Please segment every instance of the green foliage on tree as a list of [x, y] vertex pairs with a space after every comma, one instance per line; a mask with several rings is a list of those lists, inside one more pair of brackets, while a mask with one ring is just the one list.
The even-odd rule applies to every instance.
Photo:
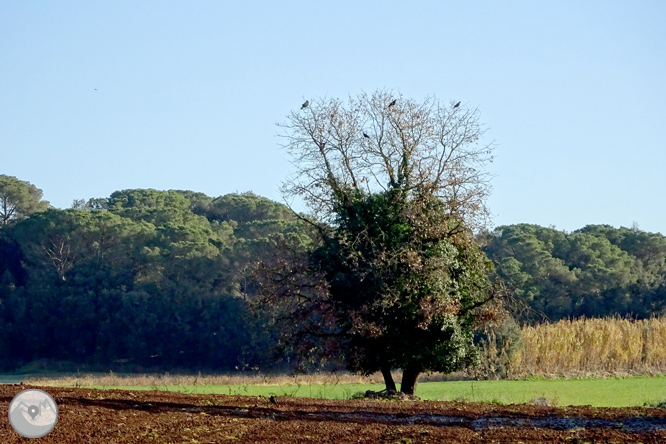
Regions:
[[499, 275], [512, 285], [516, 297], [553, 320], [569, 317], [583, 316], [594, 317], [613, 315], [645, 317], [660, 313], [666, 306], [664, 287], [666, 280], [666, 238], [660, 234], [648, 233], [636, 229], [622, 228], [617, 229], [606, 225], [590, 225], [571, 233], [533, 225], [521, 224], [499, 227], [487, 236], [484, 250], [495, 263]]
[[41, 282], [62, 282], [72, 279], [83, 281], [92, 277], [107, 281], [116, 275], [130, 272], [132, 263], [142, 261], [142, 246], [147, 244], [155, 235], [155, 227], [146, 223], [136, 223], [128, 219], [103, 211], [90, 212], [78, 210], [61, 210], [51, 209], [35, 215], [17, 225], [14, 229], [13, 234], [21, 249], [26, 268], [32, 279]]
[[8, 225], [10, 222], [24, 219], [33, 213], [46, 210], [49, 206], [49, 202], [42, 200], [42, 191], [32, 184], [26, 181], [21, 181], [15, 177], [2, 174], [0, 177], [0, 227]]
[[[125, 190], [114, 193], [110, 198], [75, 201], [74, 209], [64, 210], [53, 209], [33, 214], [0, 232], [0, 345], [1, 365], [8, 369], [36, 359], [52, 359], [125, 368], [183, 368], [220, 370], [268, 364], [274, 340], [263, 326], [264, 320], [250, 315], [243, 295], [252, 290], [242, 275], [247, 263], [262, 259], [255, 256], [263, 251], [250, 245], [269, 245], [284, 232], [298, 232], [296, 218], [284, 221], [267, 217], [279, 217], [287, 211], [274, 211], [259, 220], [256, 212], [233, 208], [233, 202], [227, 208], [245, 222], [240, 225], [232, 220], [208, 219], [211, 203], [217, 199], [185, 191]], [[249, 194], [243, 198], [256, 206], [266, 206], [266, 199]], [[249, 229], [256, 224], [262, 225], [261, 229]]]
[[229, 194], [213, 199], [206, 208], [205, 215], [211, 220], [224, 221], [241, 225], [249, 222], [262, 221], [281, 220], [290, 221], [296, 219], [292, 211], [283, 205], [249, 192], [241, 194]]
[[314, 264], [324, 275], [329, 286], [328, 297], [334, 306], [333, 312], [338, 314], [337, 329], [342, 339], [341, 349], [349, 369], [367, 374], [381, 370], [388, 381], [387, 389], [395, 389], [391, 382], [391, 368], [403, 369], [402, 392], [413, 394], [419, 373], [426, 371], [454, 372], [476, 364], [477, 354], [472, 342], [472, 333], [477, 324], [478, 308], [492, 297], [493, 289], [488, 277], [492, 270], [491, 264], [470, 237], [455, 232], [459, 227], [460, 221], [450, 219], [443, 202], [431, 195], [407, 197], [404, 193], [389, 192], [360, 196], [340, 211], [334, 233], [324, 238], [323, 245], [314, 252]]

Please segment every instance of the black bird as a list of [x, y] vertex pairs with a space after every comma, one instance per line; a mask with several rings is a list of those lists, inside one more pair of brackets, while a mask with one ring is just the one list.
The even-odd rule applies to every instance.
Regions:
[[394, 99], [388, 106], [388, 108], [390, 108], [396, 104], [397, 103], [397, 99]]
[[364, 132], [363, 131], [363, 136], [366, 138], [370, 138], [370, 136]]
[[303, 109], [309, 106], [309, 102], [307, 99], [302, 105], [301, 109]]
[[453, 109], [455, 109], [459, 107], [461, 103], [461, 101], [457, 102], [453, 107]]
[[270, 398], [269, 399], [272, 404], [277, 404], [277, 400], [276, 400], [275, 396], [270, 396]]

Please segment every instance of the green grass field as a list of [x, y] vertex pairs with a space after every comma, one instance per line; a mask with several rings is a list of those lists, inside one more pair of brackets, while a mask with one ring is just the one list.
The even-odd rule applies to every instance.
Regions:
[[[416, 394], [423, 400], [460, 400], [476, 402], [491, 402], [507, 404], [528, 402], [534, 398], [545, 397], [558, 406], [575, 405], [588, 405], [604, 407], [642, 406], [646, 404], [654, 404], [666, 400], [666, 376], [608, 379], [528, 380], [493, 381], [459, 381], [419, 383]], [[163, 385], [141, 386], [94, 386], [94, 388], [140, 390], [167, 390], [187, 393], [244, 395], [253, 396], [290, 396], [335, 399], [349, 399], [356, 393], [368, 390], [382, 390], [384, 385], [373, 384], [298, 385], [288, 384], [286, 385], [189, 385], [171, 386]]]

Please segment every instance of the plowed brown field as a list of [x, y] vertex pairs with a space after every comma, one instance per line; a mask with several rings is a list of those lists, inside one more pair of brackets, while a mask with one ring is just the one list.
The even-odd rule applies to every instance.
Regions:
[[[59, 422], [50, 434], [35, 441], [41, 443], [186, 443], [190, 444], [219, 443], [396, 443], [404, 444], [429, 443], [640, 443], [666, 443], [666, 410], [647, 408], [546, 407], [525, 405], [502, 405], [447, 402], [360, 400], [344, 401], [281, 397], [273, 404], [268, 398], [218, 395], [191, 395], [174, 393], [115, 390], [72, 389], [21, 385], [0, 385], [0, 409], [7, 413], [10, 400], [23, 389], [39, 388], [51, 394], [59, 405]], [[5, 412], [0, 428], [0, 443], [26, 443], [32, 441], [15, 433]]]

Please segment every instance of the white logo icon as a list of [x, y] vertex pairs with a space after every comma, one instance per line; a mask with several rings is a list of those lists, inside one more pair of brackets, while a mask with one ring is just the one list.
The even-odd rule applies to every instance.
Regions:
[[47, 393], [41, 390], [35, 389], [27, 389], [16, 395], [12, 400], [9, 406], [9, 419], [12, 426], [16, 432], [25, 437], [30, 438], [38, 438], [46, 435], [55, 427], [58, 417], [58, 410], [57, 405], [52, 397]]

